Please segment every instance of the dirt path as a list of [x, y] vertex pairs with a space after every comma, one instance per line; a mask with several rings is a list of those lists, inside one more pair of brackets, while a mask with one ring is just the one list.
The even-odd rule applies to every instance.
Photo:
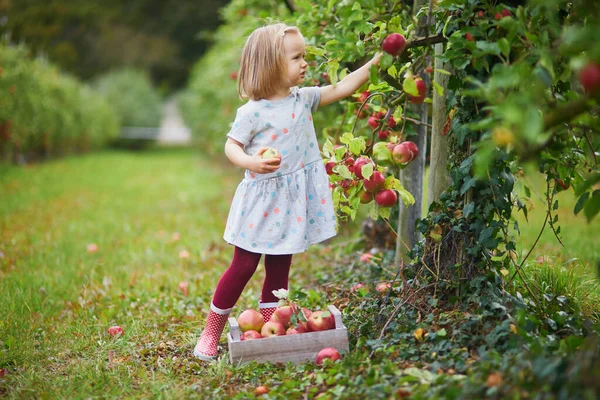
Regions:
[[157, 140], [160, 144], [167, 145], [182, 145], [191, 143], [191, 131], [185, 124], [177, 108], [176, 99], [169, 99], [163, 106], [163, 118], [161, 123], [159, 135]]

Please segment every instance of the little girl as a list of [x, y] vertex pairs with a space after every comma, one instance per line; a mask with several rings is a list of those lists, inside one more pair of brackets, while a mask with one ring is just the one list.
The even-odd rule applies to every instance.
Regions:
[[[288, 276], [293, 254], [303, 252], [311, 245], [333, 237], [336, 233], [336, 223], [328, 179], [320, 152], [313, 124], [312, 113], [321, 107], [349, 96], [368, 80], [370, 65], [379, 63], [380, 53], [362, 67], [348, 75], [335, 86], [300, 88], [306, 74], [305, 41], [298, 28], [279, 23], [256, 29], [248, 38], [242, 53], [238, 84], [239, 96], [250, 100], [239, 108], [225, 145], [225, 154], [232, 163], [246, 169], [244, 178], [236, 190], [227, 221], [224, 239], [235, 247], [231, 265], [220, 278], [211, 303], [206, 325], [194, 349], [194, 355], [203, 360], [211, 360], [217, 357], [217, 347], [228, 316], [247, 283], [253, 275], [263, 253], [266, 274], [258, 307], [265, 321], [269, 320], [279, 301], [271, 291], [288, 287]], [[270, 158], [261, 158], [268, 146], [278, 150], [278, 155]]]

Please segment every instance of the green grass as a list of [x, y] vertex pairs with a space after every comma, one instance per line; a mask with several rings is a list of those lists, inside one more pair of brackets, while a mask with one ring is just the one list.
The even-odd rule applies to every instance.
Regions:
[[[64, 159], [26, 167], [1, 167], [0, 172], [0, 290], [3, 300], [0, 306], [0, 369], [6, 369], [6, 376], [0, 379], [0, 394], [12, 398], [176, 398], [237, 396], [244, 399], [260, 383], [280, 387], [280, 395], [301, 381], [307, 388], [297, 388], [295, 393], [313, 393], [324, 388], [323, 379], [352, 379], [353, 374], [379, 374], [377, 363], [372, 365], [366, 354], [355, 352], [324, 376], [311, 365], [266, 367], [228, 365], [225, 358], [210, 366], [200, 363], [190, 355], [200, 330], [217, 280], [230, 261], [232, 250], [221, 238], [231, 198], [242, 173], [224, 162], [224, 158], [208, 159], [191, 149], [151, 149], [139, 153], [112, 151]], [[579, 218], [572, 219], [572, 206], [560, 218], [574, 222], [564, 225], [565, 250], [550, 235], [543, 236], [537, 252], [557, 261], [577, 257], [582, 261], [568, 263], [565, 268], [578, 264], [577, 276], [589, 277], [598, 250], [589, 245], [598, 234], [598, 224], [587, 224]], [[331, 267], [323, 264], [318, 247], [295, 258], [292, 286], [313, 289], [318, 271], [330, 271]], [[263, 278], [259, 270], [244, 292], [234, 312], [256, 306]], [[527, 250], [537, 235], [536, 226], [542, 217], [540, 206], [530, 214], [531, 228], [522, 225], [521, 250]], [[401, 371], [384, 378], [372, 378], [373, 391], [380, 383], [388, 394]], [[105, 329], [116, 324], [123, 326], [125, 333], [121, 338], [110, 338]], [[189, 295], [185, 297], [178, 287], [180, 281], [189, 281]], [[97, 244], [98, 252], [88, 252], [88, 244]], [[334, 392], [344, 390], [330, 385]], [[190, 257], [180, 257], [185, 250]]]

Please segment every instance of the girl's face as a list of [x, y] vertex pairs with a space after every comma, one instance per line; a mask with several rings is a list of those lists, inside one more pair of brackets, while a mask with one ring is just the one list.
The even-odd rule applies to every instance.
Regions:
[[289, 87], [297, 86], [303, 82], [305, 76], [307, 65], [306, 61], [304, 60], [305, 54], [305, 44], [304, 39], [301, 34], [292, 31], [290, 32], [286, 32], [284, 38], [283, 43], [286, 61], [287, 61], [287, 80], [284, 78], [284, 84], [289, 84]]

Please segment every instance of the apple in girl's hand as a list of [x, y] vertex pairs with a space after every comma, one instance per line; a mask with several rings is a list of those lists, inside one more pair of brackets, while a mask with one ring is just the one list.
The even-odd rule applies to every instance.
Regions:
[[384, 51], [394, 56], [400, 55], [404, 50], [406, 46], [406, 41], [405, 37], [401, 34], [397, 33], [392, 33], [383, 40], [382, 47]]
[[265, 338], [275, 336], [282, 336], [286, 334], [286, 329], [281, 323], [271, 320], [263, 324], [261, 331], [261, 336]]
[[107, 331], [112, 337], [118, 336], [123, 334], [123, 328], [119, 326], [112, 326], [108, 328]]
[[285, 306], [277, 307], [272, 316], [270, 320], [278, 322], [282, 324], [287, 329], [290, 325], [290, 320], [292, 315], [295, 311], [295, 307], [287, 305]]
[[278, 152], [276, 149], [269, 147], [262, 153], [261, 157], [264, 159], [274, 158], [278, 157]]
[[367, 180], [368, 179], [363, 179], [363, 183], [366, 190], [370, 192], [375, 192], [379, 190], [383, 185], [385, 181], [385, 177], [382, 173], [378, 171], [374, 171], [370, 178]]
[[421, 104], [423, 103], [426, 96], [427, 87], [425, 83], [422, 79], [416, 77], [415, 82], [419, 96], [415, 96], [409, 95], [410, 102], [414, 104]]
[[264, 320], [261, 314], [255, 310], [249, 309], [242, 312], [239, 316], [237, 320], [239, 326], [241, 331], [244, 332], [251, 330], [260, 331], [264, 324]]
[[316, 358], [315, 360], [317, 365], [322, 365], [325, 359], [329, 359], [333, 361], [340, 360], [341, 356], [338, 350], [332, 347], [328, 347], [323, 349], [317, 353]]
[[249, 330], [242, 333], [241, 338], [242, 341], [247, 340], [252, 340], [259, 339], [262, 337], [260, 333], [258, 331], [254, 330]]
[[332, 314], [328, 311], [324, 311], [318, 310], [320, 311], [314, 311], [308, 319], [308, 324], [311, 331], [322, 331], [331, 329], [334, 327], [334, 323], [332, 323]]
[[385, 189], [378, 192], [375, 196], [375, 200], [378, 205], [382, 207], [392, 207], [397, 203], [398, 197], [395, 191], [390, 189]]

